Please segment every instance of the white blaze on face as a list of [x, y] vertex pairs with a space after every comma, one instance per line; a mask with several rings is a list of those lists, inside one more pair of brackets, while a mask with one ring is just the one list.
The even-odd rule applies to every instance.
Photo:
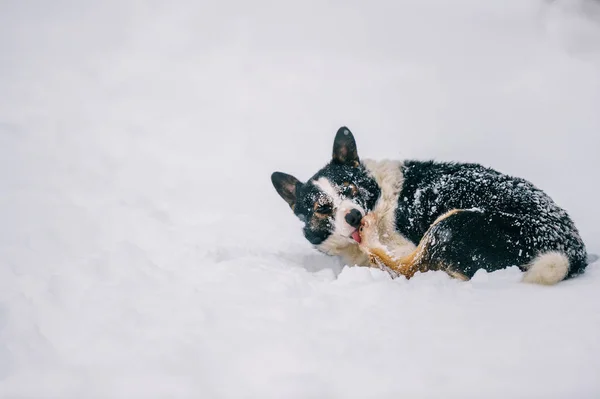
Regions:
[[364, 209], [354, 202], [348, 199], [345, 199], [339, 195], [337, 191], [329, 180], [325, 177], [321, 177], [313, 183], [332, 199], [334, 208], [334, 230], [332, 233], [333, 236], [342, 236], [350, 241], [354, 241], [350, 236], [356, 229], [348, 224], [345, 219], [346, 215], [353, 209], [359, 210], [363, 217], [366, 213]]

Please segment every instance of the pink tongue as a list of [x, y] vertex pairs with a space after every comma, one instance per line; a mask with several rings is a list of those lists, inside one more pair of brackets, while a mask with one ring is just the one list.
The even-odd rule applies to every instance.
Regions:
[[361, 243], [361, 237], [358, 230], [357, 230], [353, 232], [351, 236], [357, 243]]

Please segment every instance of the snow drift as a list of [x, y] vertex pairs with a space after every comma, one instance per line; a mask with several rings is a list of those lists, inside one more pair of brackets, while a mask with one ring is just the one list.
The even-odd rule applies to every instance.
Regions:
[[486, 2], [472, 0], [351, 3], [228, 2], [220, 3], [60, 2], [3, 2], [0, 6], [0, 388], [0, 397], [123, 398], [182, 397], [225, 398], [393, 398], [397, 397], [490, 398], [591, 398], [600, 396], [600, 310], [600, 267], [593, 263], [584, 275], [551, 288], [520, 284], [521, 273], [512, 268], [459, 283], [438, 272], [395, 281], [379, 270], [350, 267], [315, 252], [301, 236], [298, 224], [270, 185], [270, 172], [281, 169], [305, 178], [329, 159], [334, 130], [344, 123], [354, 131], [365, 158], [429, 158], [479, 162], [535, 182], [572, 215], [591, 253], [600, 251], [598, 132], [600, 128], [600, 25], [594, 2], [518, 0]]

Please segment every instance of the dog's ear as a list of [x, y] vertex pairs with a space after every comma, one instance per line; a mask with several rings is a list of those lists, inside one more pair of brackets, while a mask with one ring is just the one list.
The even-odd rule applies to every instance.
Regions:
[[271, 176], [271, 180], [275, 188], [278, 193], [289, 205], [293, 210], [296, 202], [296, 191], [298, 186], [303, 185], [300, 181], [293, 176], [280, 172], [274, 172]]
[[343, 126], [337, 131], [334, 141], [332, 160], [335, 163], [350, 165], [355, 167], [359, 165], [359, 159], [355, 140], [351, 131], [347, 127]]

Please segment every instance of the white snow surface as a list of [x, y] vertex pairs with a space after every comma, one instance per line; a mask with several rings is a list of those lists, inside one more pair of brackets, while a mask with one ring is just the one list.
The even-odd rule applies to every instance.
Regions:
[[371, 158], [425, 158], [478, 162], [527, 179], [546, 191], [572, 215], [591, 253], [600, 253], [599, 193], [600, 91], [600, 7], [592, 0], [455, 0], [421, 0], [357, 2], [174, 1], [0, 1], [0, 398], [600, 398], [600, 263], [591, 264], [585, 275], [550, 288], [521, 283], [517, 268], [477, 276], [466, 283], [435, 272], [392, 281], [383, 271], [348, 266], [316, 252], [302, 236], [300, 225], [270, 184], [270, 173], [279, 169], [305, 180], [329, 160], [334, 133], [341, 124], [351, 127], [357, 139], [359, 155]]

